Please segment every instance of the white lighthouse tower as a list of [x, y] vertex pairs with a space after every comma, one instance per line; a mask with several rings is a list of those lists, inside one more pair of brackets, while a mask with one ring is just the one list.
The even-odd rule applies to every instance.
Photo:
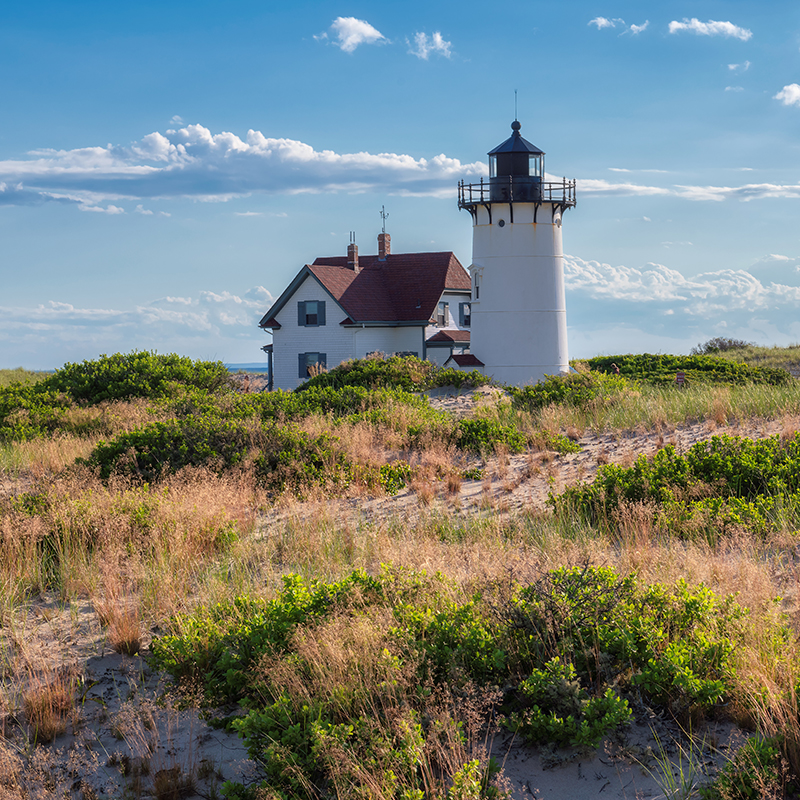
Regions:
[[520, 136], [520, 122], [512, 122], [512, 136], [489, 153], [490, 173], [489, 183], [459, 184], [459, 207], [470, 211], [473, 224], [471, 331], [471, 352], [483, 365], [482, 372], [501, 382], [520, 386], [537, 382], [546, 376], [567, 372], [569, 368], [561, 227], [563, 212], [575, 205], [575, 180], [545, 181], [544, 152]]

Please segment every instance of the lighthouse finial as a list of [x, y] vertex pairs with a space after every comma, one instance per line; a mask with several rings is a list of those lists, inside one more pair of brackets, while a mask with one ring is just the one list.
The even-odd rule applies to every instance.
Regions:
[[517, 91], [515, 88], [515, 122], [518, 121], [517, 97]]

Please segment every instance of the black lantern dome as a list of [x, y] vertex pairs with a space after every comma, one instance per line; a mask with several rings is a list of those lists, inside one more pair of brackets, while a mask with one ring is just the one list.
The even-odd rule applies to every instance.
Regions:
[[512, 197], [518, 201], [537, 201], [540, 197], [540, 187], [544, 174], [544, 152], [520, 135], [521, 124], [516, 119], [511, 125], [513, 133], [508, 139], [489, 152], [490, 180], [492, 188], [490, 197], [494, 201], [508, 200]]

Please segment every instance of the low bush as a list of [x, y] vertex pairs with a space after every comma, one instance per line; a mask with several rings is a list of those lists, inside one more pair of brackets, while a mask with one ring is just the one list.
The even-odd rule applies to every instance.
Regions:
[[463, 450], [475, 453], [484, 453], [491, 452], [499, 445], [504, 445], [511, 453], [518, 453], [523, 451], [528, 443], [527, 437], [515, 428], [492, 420], [479, 418], [460, 420], [455, 433], [457, 446]]
[[174, 384], [196, 387], [211, 392], [230, 386], [233, 380], [222, 362], [198, 361], [174, 354], [162, 355], [153, 352], [135, 351], [127, 354], [118, 353], [110, 356], [104, 355], [97, 359], [84, 361], [79, 364], [67, 363], [43, 381], [42, 385], [51, 391], [62, 392], [77, 401], [82, 401], [92, 404], [108, 400], [130, 399], [135, 397], [156, 398], [168, 394]]
[[649, 457], [640, 454], [631, 468], [613, 464], [602, 466], [592, 484], [582, 484], [569, 488], [557, 498], [551, 498], [552, 506], [561, 511], [576, 510], [594, 523], [608, 524], [621, 502], [651, 503], [666, 525], [705, 515], [718, 520], [722, 526], [740, 524], [762, 531], [769, 529], [771, 520], [782, 512], [792, 518], [800, 511], [800, 433], [783, 442], [778, 436], [756, 441], [747, 438], [722, 435], [694, 444], [685, 455], [679, 455], [671, 444]]
[[788, 385], [794, 380], [789, 373], [782, 369], [751, 366], [712, 355], [692, 355], [688, 356], [660, 354], [613, 355], [591, 358], [586, 362], [591, 370], [614, 375], [613, 364], [617, 365], [621, 376], [658, 386], [674, 384], [678, 370], [684, 373], [686, 384], [701, 383], [714, 383], [730, 385], [765, 384], [776, 386]]
[[242, 463], [250, 447], [257, 443], [251, 430], [240, 421], [223, 419], [209, 415], [193, 415], [180, 419], [153, 423], [129, 433], [122, 434], [109, 442], [100, 442], [85, 463], [99, 468], [101, 477], [106, 480], [113, 474], [126, 475], [150, 482], [188, 466], [204, 466], [220, 469], [226, 469]]
[[629, 381], [624, 376], [600, 372], [582, 371], [564, 375], [550, 376], [536, 384], [522, 387], [509, 387], [513, 407], [531, 412], [537, 411], [551, 404], [566, 405], [585, 409], [602, 398], [608, 398], [630, 387]]
[[393, 389], [401, 389], [408, 392], [417, 392], [440, 386], [474, 387], [490, 383], [489, 378], [476, 371], [467, 373], [454, 369], [443, 369], [429, 361], [420, 359], [414, 356], [377, 356], [346, 361], [329, 371], [313, 377], [300, 386], [296, 391], [303, 392], [316, 388], [331, 387], [358, 386], [368, 389], [388, 388]]
[[[251, 757], [269, 766], [271, 786], [302, 797], [307, 787], [341, 780], [344, 761], [350, 786], [357, 790], [368, 772], [348, 771], [357, 764], [380, 767], [369, 779], [384, 781], [390, 769], [401, 787], [418, 787], [421, 753], [433, 753], [443, 733], [437, 687], [447, 687], [453, 706], [466, 705], [471, 693], [506, 686], [483, 710], [478, 727], [501, 710], [508, 726], [530, 741], [591, 747], [632, 717], [625, 693], [630, 691], [682, 719], [709, 711], [736, 690], [734, 654], [749, 616], [732, 598], [720, 598], [703, 586], [640, 584], [634, 575], [622, 576], [610, 568], [556, 569], [534, 584], [475, 584], [465, 596], [445, 576], [385, 567], [377, 578], [358, 571], [331, 585], [285, 575], [282, 593], [269, 603], [242, 598], [178, 621], [180, 633], [157, 638], [151, 647], [157, 664], [178, 677], [199, 682], [213, 699], [241, 700], [248, 712], [232, 724], [246, 739]], [[450, 717], [454, 735], [467, 724], [466, 717]], [[401, 752], [418, 757], [384, 759]]]

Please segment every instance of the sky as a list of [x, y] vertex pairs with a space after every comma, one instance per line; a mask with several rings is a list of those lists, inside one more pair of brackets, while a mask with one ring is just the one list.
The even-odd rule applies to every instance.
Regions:
[[456, 183], [488, 175], [487, 152], [509, 136], [516, 109], [524, 137], [546, 152], [547, 174], [577, 179], [577, 206], [565, 215], [563, 232], [570, 357], [639, 352], [681, 353], [717, 335], [773, 346], [800, 342], [800, 4], [797, 0], [649, 2], [641, 0], [531, 0], [494, 5], [468, 0], [237, 2], [164, 0], [129, 3], [34, 1], [1, 4], [0, 35], [0, 368], [48, 369], [109, 353], [145, 349], [241, 364], [266, 360], [260, 348], [272, 340], [256, 323], [303, 265], [320, 256], [343, 255], [353, 230], [361, 253], [376, 253], [383, 206], [394, 252], [453, 250], [466, 267], [471, 261], [471, 219], [457, 208]]

